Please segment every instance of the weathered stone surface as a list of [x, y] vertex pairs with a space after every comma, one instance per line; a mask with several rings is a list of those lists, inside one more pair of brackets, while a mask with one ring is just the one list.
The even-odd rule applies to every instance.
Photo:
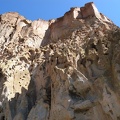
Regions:
[[72, 8], [62, 17], [55, 20], [44, 21], [40, 19], [33, 21], [27, 20], [22, 16], [17, 13], [6, 13], [0, 16], [0, 120], [120, 120], [120, 61], [119, 63], [120, 55], [120, 29], [112, 23], [109, 19], [99, 12], [93, 3], [87, 3], [83, 8]]

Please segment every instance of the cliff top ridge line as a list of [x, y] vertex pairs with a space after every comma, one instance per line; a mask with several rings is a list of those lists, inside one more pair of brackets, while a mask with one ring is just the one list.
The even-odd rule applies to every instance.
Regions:
[[65, 15], [61, 17], [56, 19], [54, 22], [54, 20], [50, 20], [53, 21], [50, 23], [58, 22], [68, 18], [72, 20], [73, 19], [84, 19], [90, 16], [94, 16], [100, 20], [105, 21], [103, 22], [108, 22], [112, 23], [111, 20], [110, 20], [105, 16], [101, 13], [99, 12], [97, 8], [93, 2], [88, 2], [90, 3], [86, 3], [83, 7], [73, 7], [69, 10], [71, 11], [69, 11], [64, 14]]

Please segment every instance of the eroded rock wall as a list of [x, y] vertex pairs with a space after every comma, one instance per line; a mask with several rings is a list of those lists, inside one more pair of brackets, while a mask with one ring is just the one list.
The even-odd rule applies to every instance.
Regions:
[[93, 3], [87, 3], [83, 8], [72, 8], [62, 17], [55, 20], [45, 21], [40, 19], [33, 21], [27, 20], [22, 16], [17, 13], [7, 13], [0, 16], [0, 120], [120, 120], [120, 81], [119, 73], [120, 71], [119, 55], [120, 35], [120, 29], [112, 23], [109, 19], [99, 12]]

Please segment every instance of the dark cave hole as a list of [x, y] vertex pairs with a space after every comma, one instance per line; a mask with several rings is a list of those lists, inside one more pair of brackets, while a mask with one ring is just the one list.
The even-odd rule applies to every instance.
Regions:
[[2, 115], [1, 120], [5, 120], [5, 116], [3, 116]]
[[6, 78], [2, 71], [1, 67], [0, 69], [0, 81], [1, 81]]
[[98, 50], [95, 44], [93, 43], [89, 46], [92, 48], [96, 50], [97, 52]]

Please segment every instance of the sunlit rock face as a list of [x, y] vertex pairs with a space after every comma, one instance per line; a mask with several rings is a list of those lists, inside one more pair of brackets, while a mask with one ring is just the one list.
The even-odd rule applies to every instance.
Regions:
[[6, 13], [0, 16], [0, 120], [120, 120], [120, 57], [120, 29], [116, 26], [105, 16], [99, 12], [93, 3], [87, 3], [84, 7], [78, 8], [72, 8], [62, 17], [54, 20], [45, 21], [40, 19], [33, 21], [28, 20], [16, 13]]

